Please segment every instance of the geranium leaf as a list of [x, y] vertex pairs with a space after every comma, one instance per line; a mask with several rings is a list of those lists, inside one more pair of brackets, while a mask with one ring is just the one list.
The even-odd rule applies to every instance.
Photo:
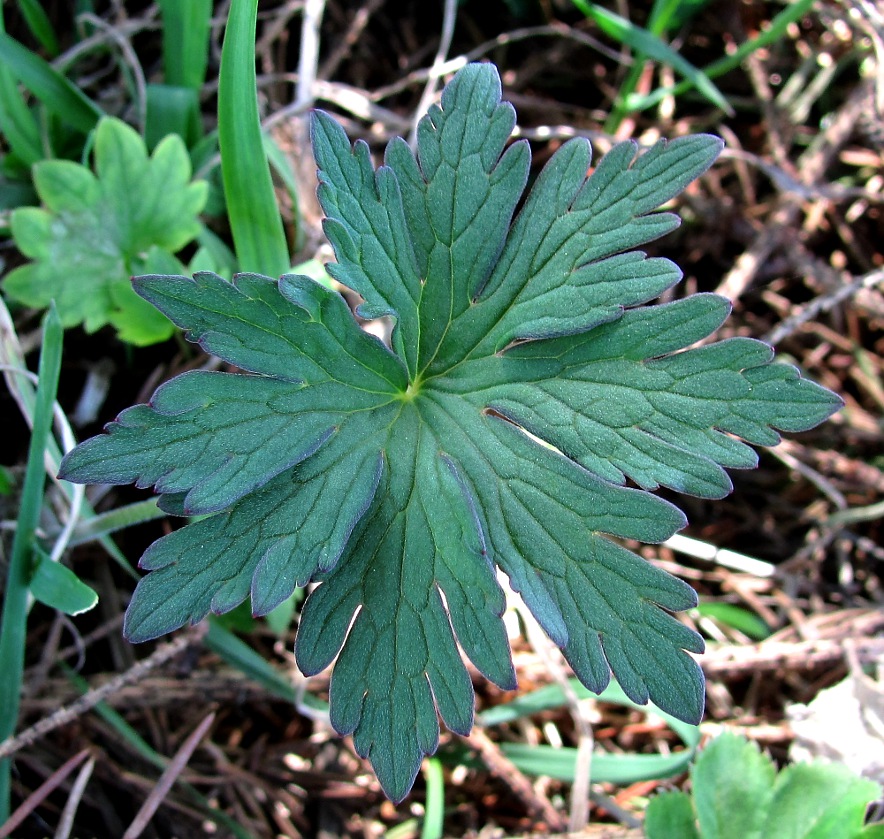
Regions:
[[702, 639], [669, 614], [696, 604], [693, 589], [622, 547], [616, 539], [662, 542], [686, 523], [680, 510], [646, 491], [664, 486], [705, 497], [721, 497], [732, 488], [725, 469], [755, 465], [754, 445], [775, 445], [779, 432], [812, 428], [839, 408], [840, 399], [774, 359], [768, 346], [743, 337], [693, 348], [722, 324], [730, 306], [714, 294], [644, 306], [681, 277], [673, 263], [631, 250], [675, 228], [677, 216], [654, 211], [710, 166], [722, 144], [707, 135], [661, 142], [641, 153], [632, 142], [616, 146], [587, 177], [591, 154], [585, 140], [568, 142], [554, 155], [522, 202], [530, 157], [525, 143], [506, 144], [515, 120], [492, 65], [469, 65], [455, 76], [419, 128], [416, 154], [401, 140], [392, 141], [378, 170], [362, 142], [353, 147], [330, 115], [316, 115], [313, 132], [326, 230], [337, 259], [328, 272], [363, 297], [360, 313], [394, 320], [390, 349], [361, 330], [342, 297], [305, 277], [240, 275], [231, 284], [214, 275], [137, 277], [134, 288], [207, 350], [244, 372], [185, 374], [160, 387], [148, 406], [137, 406], [65, 458], [61, 473], [72, 480], [154, 485], [171, 514], [213, 513], [157, 541], [141, 560], [148, 573], [131, 599], [125, 630], [132, 640], [144, 640], [252, 598], [253, 611], [265, 614], [303, 584], [316, 583], [304, 604], [296, 644], [297, 662], [310, 675], [336, 662], [331, 684], [331, 720], [372, 763], [385, 790], [396, 801], [407, 795], [421, 761], [439, 742], [438, 716], [455, 733], [472, 726], [473, 691], [460, 651], [502, 689], [515, 687], [496, 569], [503, 571], [586, 686], [600, 692], [613, 674], [633, 702], [652, 702], [682, 720], [698, 722], [704, 705], [702, 672], [691, 654], [703, 651]]
[[142, 346], [170, 338], [174, 325], [135, 294], [129, 280], [132, 274], [183, 269], [172, 255], [193, 240], [202, 229], [198, 217], [207, 199], [207, 183], [191, 181], [191, 165], [184, 143], [176, 134], [164, 138], [149, 157], [143, 139], [131, 128], [115, 118], [102, 118], [95, 131], [95, 175], [84, 166], [65, 160], [45, 160], [34, 165], [34, 183], [44, 208], [21, 208], [12, 213], [11, 228], [17, 245], [32, 262], [12, 270], [2, 283], [5, 291], [16, 300], [35, 307], [45, 307], [54, 299], [64, 326], [82, 325], [91, 332], [111, 323], [125, 341]]

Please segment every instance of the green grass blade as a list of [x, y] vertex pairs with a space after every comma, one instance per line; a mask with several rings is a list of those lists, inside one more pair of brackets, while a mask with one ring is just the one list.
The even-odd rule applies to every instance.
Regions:
[[255, 43], [257, 4], [252, 0], [232, 0], [222, 51], [218, 96], [218, 128], [222, 173], [232, 234], [241, 270], [258, 272], [270, 276], [280, 276], [289, 266], [288, 248], [280, 214], [278, 210], [267, 160], [263, 146], [256, 94]]
[[[2, 617], [0, 621], [0, 685], [0, 742], [12, 735], [18, 719], [21, 681], [23, 672], [26, 631], [27, 605], [35, 534], [41, 510], [45, 484], [44, 453], [51, 430], [54, 404], [60, 371], [63, 336], [61, 323], [53, 304], [43, 318], [43, 340], [38, 373], [39, 377], [33, 425], [18, 517], [7, 574]], [[8, 819], [10, 805], [10, 758], [0, 762], [0, 825]]]
[[270, 134], [263, 134], [264, 150], [273, 169], [288, 191], [292, 206], [295, 227], [293, 247], [293, 252], [298, 254], [304, 246], [305, 236], [300, 216], [299, 201], [299, 189], [291, 163], [285, 154]]
[[104, 537], [116, 531], [152, 520], [165, 517], [166, 513], [159, 509], [155, 497], [108, 511], [80, 521], [75, 527], [68, 544], [71, 547]]
[[159, 0], [163, 23], [163, 54], [165, 81], [168, 85], [189, 88], [198, 92], [204, 82], [207, 68], [212, 7], [212, 0]]
[[[679, 774], [687, 769], [693, 756], [692, 750], [686, 750], [667, 755], [611, 754], [596, 752], [592, 754], [592, 779], [594, 783], [609, 783], [627, 785], [641, 781], [666, 778]], [[547, 776], [572, 784], [577, 774], [578, 749], [568, 747], [557, 748], [550, 746], [515, 743], [501, 743], [501, 749], [504, 755], [526, 774], [534, 776]]]
[[200, 138], [201, 134], [200, 106], [198, 93], [193, 88], [163, 84], [147, 84], [146, 89], [146, 106], [145, 141], [149, 150], [153, 150], [162, 139], [170, 134], [179, 134], [190, 149]]
[[57, 36], [47, 14], [38, 0], [18, 0], [18, 7], [31, 32], [48, 54], [54, 59], [59, 54], [60, 48]]
[[[29, 166], [41, 159], [43, 155], [39, 127], [21, 95], [15, 75], [0, 61], [0, 131], [4, 136], [11, 150], [25, 164]], [[3, 18], [2, 4], [0, 4], [0, 35], [5, 33]]]
[[647, 29], [652, 33], [659, 36], [668, 31], [670, 24], [675, 18], [682, 4], [681, 0], [654, 0], [651, 10], [648, 17]]
[[86, 133], [92, 130], [104, 112], [78, 88], [49, 64], [6, 33], [0, 33], [0, 62], [10, 71], [42, 102], [47, 109], [72, 126]]
[[[633, 64], [630, 68], [618, 91], [614, 107], [605, 124], [605, 130], [610, 133], [615, 133], [625, 117], [629, 112], [625, 105], [629, 97], [633, 94], [642, 75], [645, 55], [640, 53], [635, 53]], [[648, 17], [647, 30], [653, 35], [659, 37], [665, 33], [681, 7], [683, 0], [655, 0]]]
[[697, 68], [655, 35], [620, 16], [585, 0], [571, 0], [587, 16], [594, 20], [599, 27], [611, 38], [632, 48], [635, 52], [645, 55], [671, 67], [684, 76], [689, 85], [694, 87], [715, 105], [731, 115], [733, 110], [723, 95], [702, 70]]
[[[560, 708], [567, 704], [567, 699], [561, 687], [557, 685], [550, 685], [517, 697], [511, 702], [493, 707], [478, 715], [477, 723], [487, 727], [504, 724], [542, 711]], [[631, 701], [617, 683], [612, 681], [602, 693], [597, 695], [584, 686], [576, 679], [570, 679], [569, 683], [579, 699], [594, 699], [601, 702], [623, 705], [637, 710], [655, 714], [664, 720], [690, 749], [695, 749], [699, 742], [699, 727], [682, 722], [652, 705], [642, 706]]]
[[[0, 297], [0, 360], [6, 365], [23, 371], [27, 369], [24, 360], [24, 353], [16, 335], [15, 328], [8, 310]], [[36, 390], [28, 378], [23, 376], [16, 379], [16, 400], [27, 420], [32, 426], [37, 396]], [[114, 559], [124, 572], [137, 579], [137, 575], [129, 561], [108, 535], [98, 535], [99, 542], [109, 555]], [[46, 454], [57, 470], [63, 455], [53, 436], [46, 440]], [[88, 501], [83, 501], [80, 510], [80, 520], [86, 520], [95, 517], [95, 513]], [[69, 500], [73, 499], [75, 490], [69, 482], [63, 481], [59, 485]]]
[[208, 228], [204, 228], [197, 238], [201, 250], [205, 250], [210, 256], [214, 264], [214, 271], [229, 280], [238, 269], [238, 264], [234, 254], [223, 240]]
[[[714, 79], [736, 68], [752, 53], [780, 40], [785, 37], [788, 26], [804, 17], [813, 6], [814, 0], [796, 0], [788, 5], [770, 21], [770, 26], [755, 37], [743, 43], [731, 54], [723, 57], [704, 68], [703, 72], [708, 79]], [[689, 80], [684, 80], [672, 86], [658, 89], [646, 95], [631, 95], [625, 104], [632, 111], [643, 110], [655, 105], [667, 95], [677, 96], [694, 86]]]
[[[667, 755], [611, 755], [594, 752], [592, 760], [593, 781], [609, 781], [615, 783], [630, 783], [648, 779], [668, 777], [685, 770], [695, 753], [700, 739], [699, 728], [680, 721], [652, 705], [640, 706], [630, 700], [616, 682], [612, 682], [598, 697], [575, 679], [570, 679], [569, 684], [578, 698], [595, 698], [599, 701], [622, 705], [651, 713], [661, 718], [676, 733], [686, 746], [684, 750]], [[524, 772], [534, 775], [549, 775], [565, 781], [572, 781], [576, 771], [577, 749], [556, 749], [512, 743], [501, 745], [504, 752]], [[526, 716], [565, 706], [568, 702], [560, 685], [549, 685], [518, 697], [511, 702], [494, 707], [477, 716], [477, 722], [487, 727], [511, 722]]]
[[441, 761], [437, 758], [427, 758], [424, 764], [424, 773], [426, 784], [426, 796], [425, 813], [421, 830], [421, 839], [439, 839], [443, 836], [445, 795], [444, 790], [444, 778]]
[[758, 615], [748, 610], [730, 603], [703, 601], [696, 608], [697, 613], [704, 617], [712, 618], [736, 630], [757, 641], [763, 640], [771, 635], [771, 629]]

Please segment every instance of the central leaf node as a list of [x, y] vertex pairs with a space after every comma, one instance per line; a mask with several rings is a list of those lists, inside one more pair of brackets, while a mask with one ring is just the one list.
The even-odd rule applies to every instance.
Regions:
[[422, 379], [419, 377], [413, 381], [409, 382], [405, 390], [399, 392], [399, 398], [402, 402], [409, 403], [413, 402], [421, 392], [423, 383]]

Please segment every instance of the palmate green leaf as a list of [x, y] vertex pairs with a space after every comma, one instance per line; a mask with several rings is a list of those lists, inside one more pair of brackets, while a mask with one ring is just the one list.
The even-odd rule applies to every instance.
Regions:
[[713, 740], [700, 754], [691, 770], [692, 798], [683, 793], [665, 793], [652, 799], [646, 811], [645, 830], [649, 839], [701, 836], [705, 839], [766, 839], [770, 837], [792, 837], [796, 839], [850, 839], [875, 833], [873, 826], [863, 829], [866, 806], [880, 795], [880, 784], [860, 777], [845, 766], [831, 763], [792, 764], [778, 774], [772, 759], [754, 744], [731, 732], [726, 732]]
[[18, 301], [34, 307], [45, 307], [54, 299], [64, 326], [82, 325], [91, 333], [110, 323], [124, 340], [141, 346], [170, 338], [174, 328], [169, 320], [135, 293], [129, 278], [134, 274], [180, 272], [181, 266], [173, 254], [190, 242], [202, 229], [197, 216], [206, 202], [207, 188], [205, 182], [190, 182], [191, 166], [182, 139], [171, 135], [159, 143], [150, 158], [138, 133], [118, 120], [107, 117], [100, 122], [95, 133], [95, 172], [72, 161], [48, 160], [34, 165], [34, 182], [44, 208], [31, 207], [14, 210], [10, 226], [18, 248], [33, 261], [11, 271], [3, 282], [4, 291]]
[[610, 537], [662, 542], [686, 523], [679, 509], [645, 491], [662, 485], [713, 498], [731, 489], [725, 469], [755, 465], [751, 444], [774, 445], [778, 430], [808, 429], [838, 409], [839, 398], [772, 360], [770, 348], [745, 338], [685, 350], [713, 332], [728, 314], [727, 302], [708, 294], [661, 306], [644, 306], [681, 277], [674, 264], [631, 250], [675, 228], [677, 217], [656, 211], [714, 162], [721, 141], [704, 135], [659, 143], [641, 154], [632, 142], [616, 146], [587, 178], [591, 150], [584, 140], [571, 141], [554, 154], [513, 219], [527, 180], [530, 153], [524, 143], [507, 144], [515, 119], [492, 65], [470, 65], [456, 75], [420, 126], [416, 156], [400, 139], [389, 144], [383, 165], [375, 170], [364, 143], [351, 144], [330, 116], [317, 114], [312, 130], [326, 230], [338, 258], [328, 271], [363, 297], [362, 315], [393, 317], [392, 349], [362, 331], [340, 296], [305, 277], [240, 275], [231, 284], [212, 274], [138, 277], [135, 289], [206, 349], [244, 372], [184, 374], [161, 387], [148, 406], [136, 406], [65, 458], [61, 474], [71, 480], [154, 485], [170, 513], [212, 514], [157, 541], [141, 560], [146, 570], [127, 613], [126, 635], [137, 642], [233, 607], [250, 595], [255, 613], [266, 613], [306, 582], [318, 583], [305, 602], [296, 644], [297, 663], [310, 675], [336, 662], [331, 684], [331, 721], [369, 758], [390, 798], [401, 800], [412, 786], [422, 755], [436, 749], [440, 718], [453, 732], [467, 732], [473, 721], [473, 690], [460, 652], [502, 689], [516, 686], [502, 616], [506, 601], [495, 571], [501, 569], [590, 690], [602, 691], [613, 673], [629, 697], [695, 723], [703, 711], [703, 675], [690, 653], [702, 652], [702, 640], [669, 614], [697, 604], [691, 588], [628, 551]]

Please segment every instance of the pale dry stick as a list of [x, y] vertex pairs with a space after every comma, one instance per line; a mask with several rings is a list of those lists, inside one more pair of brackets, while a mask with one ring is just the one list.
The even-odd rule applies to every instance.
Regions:
[[379, 123], [389, 127], [393, 131], [406, 131], [410, 123], [395, 112], [377, 105], [359, 89], [346, 84], [317, 80], [314, 87], [316, 97], [332, 103], [355, 116], [368, 122]]
[[320, 28], [325, 6], [325, 0], [306, 0], [303, 13], [298, 71], [298, 81], [296, 90], [295, 105], [309, 107], [314, 99], [314, 85], [317, 76]]
[[[14, 386], [14, 376], [22, 376], [36, 386], [39, 382], [39, 377], [34, 373], [16, 364], [0, 361], [0, 371], [4, 372], [10, 393], [21, 409], [24, 418], [29, 427], [32, 427], [33, 416], [24, 400], [18, 387]], [[53, 405], [53, 411], [54, 421], [61, 438], [63, 452], [66, 453], [76, 445], [72, 429], [60, 404], [56, 401]], [[47, 461], [46, 468], [51, 474], [57, 471], [58, 463], [54, 461]], [[0, 348], [0, 358], [5, 354]]]
[[773, 577], [776, 573], [776, 567], [772, 564], [747, 555], [726, 549], [721, 549], [713, 544], [680, 534], [676, 534], [661, 544], [676, 552], [721, 565], [729, 569], [759, 577]]
[[580, 700], [569, 681], [568, 676], [558, 657], [560, 653], [552, 644], [535, 619], [523, 604], [516, 604], [526, 628], [529, 642], [543, 661], [554, 680], [562, 689], [578, 734], [578, 746], [575, 761], [575, 777], [571, 788], [568, 830], [575, 833], [583, 831], [589, 821], [589, 809], [592, 756], [594, 745], [593, 723], [587, 703]]
[[818, 53], [808, 53], [803, 55], [796, 67], [792, 68], [789, 77], [780, 86], [774, 101], [782, 113], [795, 114], [793, 104], [804, 88], [808, 85], [811, 75], [818, 66]]
[[[129, 712], [151, 709], [177, 709], [194, 702], [219, 705], [227, 703], [242, 707], [251, 702], [260, 702], [268, 698], [267, 689], [259, 683], [244, 679], [241, 671], [225, 668], [203, 672], [198, 670], [192, 671], [185, 680], [162, 668], [157, 675], [147, 675], [135, 684], [125, 687], [105, 700], [110, 707]], [[72, 702], [79, 698], [79, 694], [68, 678], [60, 676], [51, 676], [38, 696], [23, 698], [23, 712], [32, 717], [52, 714], [64, 702]], [[313, 677], [311, 685], [319, 689], [328, 687], [328, 678]]]
[[[760, 268], [781, 241], [784, 231], [793, 226], [798, 218], [801, 208], [800, 202], [794, 195], [782, 195], [777, 200], [777, 207], [753, 243], [737, 260], [735, 265], [716, 289], [716, 293], [732, 301], [736, 300], [749, 288]], [[797, 161], [796, 170], [801, 173], [804, 185], [811, 186], [817, 183], [838, 151], [851, 136], [865, 106], [865, 92], [859, 85], [851, 94], [825, 131], [819, 134]]]
[[62, 612], [57, 609], [49, 629], [38, 660], [27, 672], [27, 676], [22, 685], [22, 697], [32, 696], [38, 693], [49, 676], [50, 672], [58, 660], [58, 650], [65, 625]]
[[73, 828], [77, 810], [95, 766], [95, 758], [90, 758], [80, 770], [75, 780], [59, 820], [53, 839], [68, 839]]
[[30, 794], [0, 828], [0, 839], [11, 836], [14, 830], [21, 825], [36, 808], [67, 778], [74, 769], [88, 757], [90, 753], [88, 749], [84, 749], [69, 759], [50, 775], [34, 792]]
[[[795, 125], [803, 124], [808, 118], [813, 107], [829, 88], [839, 69], [839, 62], [833, 59], [831, 55], [823, 51], [811, 64], [813, 74], [802, 88], [788, 105], [788, 112]], [[824, 57], [831, 60], [824, 64]]]
[[[722, 590], [727, 591], [733, 591], [770, 627], [776, 627], [779, 623], [779, 617], [775, 611], [767, 605], [759, 595], [759, 591], [757, 585], [758, 581], [752, 578], [748, 578], [744, 575], [736, 574], [723, 569], [720, 573], [722, 574]], [[768, 590], [770, 584], [762, 583]]]
[[845, 509], [837, 511], [829, 516], [825, 523], [830, 526], [842, 526], [884, 518], [884, 501], [880, 501], [870, 505]]
[[[314, 81], [314, 98], [327, 101], [358, 118], [371, 123], [379, 123], [392, 133], [405, 133], [412, 123], [395, 112], [375, 104], [429, 78], [430, 69], [415, 71], [396, 83], [370, 92], [338, 82], [332, 82], [319, 78]], [[551, 25], [521, 29], [501, 35], [473, 51], [447, 61], [437, 71], [443, 76], [461, 68], [471, 61], [498, 46], [537, 36], [557, 36], [595, 45], [592, 38], [562, 25]], [[516, 126], [513, 136], [539, 140], [560, 139], [582, 136], [595, 140], [609, 138], [602, 132], [575, 129], [571, 126], [557, 125], [527, 129]], [[301, 114], [309, 109], [309, 105], [296, 102], [275, 111], [262, 121], [262, 127], [266, 130]], [[258, 80], [259, 85], [282, 80], [297, 82], [300, 77], [295, 73], [262, 75]], [[214, 157], [194, 175], [195, 180], [203, 175], [218, 163]], [[210, 91], [215, 87], [210, 82], [205, 88]]]
[[745, 153], [738, 135], [732, 128], [725, 123], [721, 123], [716, 129], [725, 143], [725, 147], [719, 156], [719, 160], [730, 158], [734, 159], [734, 171], [738, 181], [740, 191], [747, 205], [752, 206], [757, 203], [757, 193], [747, 160], [744, 156]]
[[270, 19], [263, 23], [260, 38], [256, 41], [255, 54], [261, 57], [264, 66], [272, 66], [271, 49], [273, 42], [286, 32], [292, 19], [299, 13], [303, 12], [304, 0], [289, 0], [272, 11]]
[[771, 153], [778, 166], [785, 168], [790, 165], [788, 154], [788, 144], [783, 136], [780, 116], [781, 112], [774, 100], [770, 86], [766, 69], [763, 65], [758, 53], [754, 52], [745, 58], [744, 67], [760, 105], [766, 126], [767, 142]]
[[334, 75], [343, 60], [351, 48], [355, 45], [367, 26], [371, 18], [384, 4], [387, 0], [368, 0], [357, 11], [347, 30], [328, 56], [322, 63], [318, 73], [318, 78], [327, 79]]
[[879, 117], [884, 116], [884, 9], [873, 0], [841, 0], [848, 8], [849, 19], [856, 22], [872, 42], [876, 58], [875, 65], [875, 93], [874, 98], [875, 108]]
[[[74, 670], [80, 670], [85, 660], [86, 649], [93, 643], [103, 638], [112, 632], [118, 631], [125, 617], [121, 614], [100, 625], [85, 635], [81, 635], [72, 632], [75, 642], [57, 651], [54, 657], [54, 663], [63, 662], [74, 654], [78, 655], [78, 663], [74, 666]], [[26, 675], [30, 682], [30, 675], [35, 670], [39, 676], [39, 664], [36, 664], [26, 670]], [[63, 616], [62, 620], [66, 620], [66, 616]]]
[[851, 541], [860, 550], [872, 556], [880, 562], [884, 562], [884, 548], [872, 539], [849, 532], [843, 534], [845, 538]]
[[137, 109], [137, 121], [143, 133], [147, 123], [147, 84], [145, 74], [139, 59], [127, 37], [121, 34], [118, 27], [107, 22], [95, 14], [84, 12], [77, 17], [78, 22], [88, 22], [97, 28], [107, 32], [110, 40], [116, 44], [122, 56], [132, 71], [136, 93]]
[[[407, 131], [411, 123], [395, 112], [377, 105], [364, 90], [342, 83], [316, 79], [313, 84], [313, 99], [306, 103], [292, 103], [276, 110], [261, 121], [262, 130], [266, 131], [302, 115], [312, 108], [316, 100], [323, 100], [332, 104], [355, 117], [370, 123], [379, 123], [392, 133]], [[297, 83], [299, 78], [297, 73], [275, 73], [258, 76], [257, 83], [259, 88], [282, 81]], [[194, 179], [206, 176], [208, 172], [219, 164], [220, 156], [216, 155], [203, 164], [195, 174]]]
[[829, 200], [836, 201], [854, 199], [863, 199], [876, 203], [884, 203], [884, 196], [881, 192], [861, 187], [846, 187], [839, 184], [804, 184], [782, 167], [765, 160], [761, 156], [733, 147], [727, 147], [722, 152], [719, 159], [724, 160], [744, 161], [761, 171], [781, 193], [789, 193], [795, 197], [810, 200]]
[[821, 313], [829, 311], [852, 297], [863, 289], [871, 289], [884, 284], [884, 269], [878, 269], [859, 277], [852, 281], [826, 294], [818, 296], [795, 314], [786, 319], [761, 339], [774, 346], [793, 333], [803, 324], [816, 319]]
[[[616, 819], [627, 829], [634, 829], [642, 827], [642, 822], [626, 809], [622, 807], [610, 796], [603, 793], [597, 789], [591, 792], [591, 798], [596, 805], [601, 809], [605, 810], [609, 815]], [[593, 833], [586, 837], [586, 839], [598, 839], [597, 835]], [[580, 832], [585, 833], [586, 828]]]
[[[803, 672], [808, 670], [833, 666], [844, 660], [846, 640], [817, 639], [808, 641], [788, 642], [767, 641], [757, 645], [742, 645], [708, 649], [703, 655], [695, 657], [709, 679], [736, 678], [774, 672], [779, 670]], [[858, 659], [863, 665], [874, 664], [884, 653], [884, 637], [850, 639]]]
[[611, 138], [603, 132], [586, 129], [577, 129], [567, 125], [543, 125], [529, 128], [516, 125], [511, 136], [515, 139], [525, 139], [535, 141], [565, 140], [577, 137], [582, 137], [590, 140], [593, 144], [597, 154], [612, 146]]
[[788, 467], [797, 472], [813, 484], [840, 510], [846, 509], [848, 505], [846, 498], [828, 479], [816, 470], [804, 463], [786, 450], [782, 450], [777, 446], [770, 449], [770, 453]]
[[[213, 5], [213, 14], [210, 23], [209, 55], [215, 66], [220, 66], [223, 39], [227, 24], [232, 0], [221, 0]], [[206, 94], [206, 86], [204, 84], [201, 94], [203, 98]]]
[[443, 22], [439, 45], [429, 72], [429, 76], [415, 112], [410, 133], [408, 139], [409, 146], [414, 150], [417, 144], [418, 124], [434, 99], [438, 82], [444, 71], [442, 69], [446, 62], [446, 58], [451, 45], [455, 25], [457, 9], [457, 0], [444, 0], [443, 9]]
[[0, 759], [8, 757], [21, 749], [31, 745], [52, 731], [69, 723], [119, 691], [127, 685], [136, 682], [150, 672], [178, 655], [190, 646], [200, 641], [209, 627], [204, 623], [183, 633], [172, 641], [158, 647], [152, 654], [102, 685], [89, 691], [66, 707], [61, 708], [15, 736], [0, 742]]
[[561, 831], [567, 830], [567, 822], [546, 798], [539, 795], [525, 775], [507, 758], [496, 744], [479, 728], [475, 728], [464, 739], [468, 746], [475, 750], [491, 773], [503, 781], [526, 806], [533, 817], [545, 822], [550, 831]]
[[[456, 72], [468, 63], [482, 57], [496, 48], [536, 37], [557, 37], [573, 40], [586, 46], [618, 63], [630, 66], [633, 62], [589, 35], [564, 24], [552, 24], [534, 27], [526, 27], [503, 33], [465, 53], [447, 60], [437, 69], [440, 75]], [[432, 71], [429, 67], [411, 72], [393, 84], [378, 88], [371, 96], [376, 101], [391, 97], [430, 78]]]
[[52, 66], [58, 71], [63, 73], [82, 56], [118, 37], [129, 38], [144, 31], [159, 30], [162, 25], [156, 18], [159, 12], [157, 5], [153, 5], [137, 18], [115, 26], [110, 29], [105, 28], [79, 41], [52, 61]]
[[210, 712], [187, 738], [174, 756], [124, 834], [122, 839], [137, 839], [147, 826], [178, 777], [182, 773], [194, 751], [213, 723], [215, 718], [215, 712]]
[[[16, 377], [20, 376], [35, 384], [38, 380], [35, 374], [28, 370], [25, 361], [25, 353], [8, 309], [0, 297], [0, 368], [4, 373], [7, 388], [17, 405], [29, 428], [33, 427], [33, 408], [36, 396], [35, 392], [23, 388]], [[74, 442], [74, 435], [64, 413], [57, 404], [53, 406], [55, 420], [62, 436], [63, 445]], [[46, 469], [54, 480], [59, 463], [47, 457]], [[70, 495], [73, 491], [72, 485], [65, 482], [62, 486]]]

